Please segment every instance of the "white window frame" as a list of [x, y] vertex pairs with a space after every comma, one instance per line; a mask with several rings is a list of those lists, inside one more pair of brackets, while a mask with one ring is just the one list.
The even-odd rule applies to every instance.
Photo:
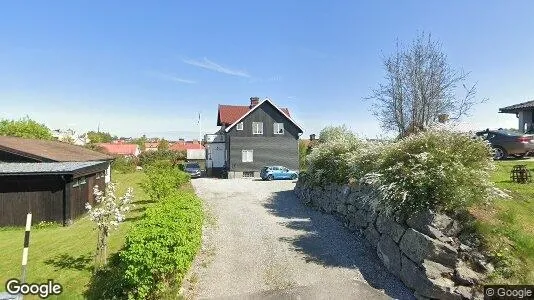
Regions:
[[73, 184], [72, 187], [78, 187], [79, 185], [79, 181], [80, 180], [77, 179], [73, 180]]
[[79, 185], [83, 185], [86, 184], [86, 179], [87, 178], [83, 177], [79, 179]]
[[253, 150], [242, 150], [242, 162], [253, 162]]
[[[275, 135], [283, 135], [285, 132], [284, 123], [274, 123], [273, 126], [273, 131]], [[281, 133], [280, 131], [281, 128]]]
[[236, 130], [238, 131], [242, 131], [243, 129], [243, 122], [241, 122], [236, 125]]
[[[263, 122], [252, 122], [252, 131], [253, 135], [262, 135], [263, 133]], [[258, 129], [258, 131], [255, 130]], [[256, 126], [257, 125], [259, 126]]]

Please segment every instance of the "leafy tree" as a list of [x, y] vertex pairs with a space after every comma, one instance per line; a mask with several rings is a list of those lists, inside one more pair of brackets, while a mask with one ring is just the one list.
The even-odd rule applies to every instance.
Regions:
[[[411, 133], [419, 131], [438, 121], [439, 116], [448, 115], [450, 120], [457, 120], [466, 115], [475, 104], [476, 84], [468, 88], [465, 84], [468, 74], [455, 69], [450, 66], [440, 43], [431, 39], [431, 35], [422, 33], [407, 47], [397, 44], [397, 51], [389, 57], [384, 58], [383, 63], [386, 73], [384, 82], [379, 84], [378, 88], [374, 89], [369, 99], [375, 100], [373, 113], [378, 119], [385, 130], [397, 131], [400, 136], [405, 136]], [[458, 88], [463, 88], [466, 94], [462, 97], [457, 97]]]
[[38, 139], [49, 140], [53, 140], [54, 138], [49, 128], [44, 125], [32, 120], [27, 116], [23, 118], [18, 120], [12, 120], [4, 119], [0, 121], [0, 136], [13, 136], [17, 137]]
[[139, 159], [139, 163], [143, 168], [160, 161], [169, 161], [172, 165], [177, 166], [186, 159], [186, 152], [184, 151], [160, 150], [155, 151], [146, 151], [141, 153], [138, 157]]
[[162, 151], [164, 150], [168, 150], [170, 146], [169, 142], [166, 140], [165, 139], [161, 139], [158, 144], [158, 150]]
[[112, 141], [114, 139], [113, 138], [110, 133], [104, 132], [99, 132], [89, 131], [88, 133], [87, 131], [87, 136], [90, 142], [90, 143], [94, 144], [99, 143], [108, 143]]
[[308, 143], [304, 140], [299, 140], [299, 164], [300, 170], [305, 170], [306, 168], [306, 157], [309, 151]]
[[146, 149], [146, 142], [148, 142], [148, 137], [147, 139], [146, 135], [142, 135], [141, 137], [133, 140], [134, 141], [131, 141], [139, 146], [141, 151], [145, 151]]

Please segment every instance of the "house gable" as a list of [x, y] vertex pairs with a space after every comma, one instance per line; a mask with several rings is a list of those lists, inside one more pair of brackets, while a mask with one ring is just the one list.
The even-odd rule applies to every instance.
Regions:
[[[250, 137], [268, 137], [289, 138], [298, 139], [299, 135], [302, 131], [300, 127], [295, 123], [282, 111], [276, 107], [273, 103], [268, 100], [265, 100], [257, 105], [246, 114], [224, 130], [231, 136]], [[263, 125], [263, 134], [253, 134], [253, 122], [261, 122]], [[274, 123], [283, 123], [284, 134], [274, 134]], [[236, 125], [242, 123], [242, 127]]]
[[[303, 132], [302, 128], [291, 118], [287, 109], [281, 109], [274, 104], [267, 98], [253, 107], [247, 112], [225, 129], [226, 133], [233, 129], [236, 125], [243, 121], [249, 115], [253, 113], [257, 110], [264, 107], [265, 105], [269, 105], [277, 111], [279, 115], [294, 125], [298, 130], [301, 134]], [[270, 114], [273, 116], [274, 118], [274, 114]]]

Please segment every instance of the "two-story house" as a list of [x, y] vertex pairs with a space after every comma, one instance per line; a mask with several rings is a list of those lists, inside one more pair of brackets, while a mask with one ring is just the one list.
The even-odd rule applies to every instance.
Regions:
[[259, 177], [259, 172], [263, 166], [274, 165], [281, 165], [295, 170], [299, 169], [298, 144], [299, 136], [303, 133], [303, 129], [293, 120], [287, 108], [279, 108], [269, 99], [260, 101], [258, 97], [251, 97], [249, 105], [244, 106], [226, 105], [219, 105], [216, 125], [221, 127], [218, 132], [212, 135], [206, 135], [206, 167], [209, 174], [216, 176], [221, 170], [227, 169], [229, 178], [250, 177]]

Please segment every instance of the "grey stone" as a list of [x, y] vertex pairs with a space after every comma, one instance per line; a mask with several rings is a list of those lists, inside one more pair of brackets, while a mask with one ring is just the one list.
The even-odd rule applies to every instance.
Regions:
[[460, 229], [459, 224], [446, 215], [440, 214], [435, 213], [429, 210], [425, 210], [414, 214], [407, 219], [406, 222], [409, 226], [425, 234], [438, 239], [443, 239], [443, 236], [455, 236], [459, 233]]
[[473, 297], [472, 289], [466, 286], [457, 286], [455, 289], [455, 293], [460, 295], [463, 299], [472, 299]]
[[348, 210], [347, 205], [343, 203], [339, 203], [336, 210], [337, 210], [338, 213], [342, 215], [346, 215]]
[[431, 300], [433, 299], [423, 296], [420, 294], [416, 292], [415, 291], [414, 296], [417, 300]]
[[421, 263], [426, 259], [432, 260], [447, 266], [455, 266], [458, 258], [458, 254], [455, 248], [440, 241], [431, 238], [411, 228], [408, 228], [400, 241], [400, 249], [404, 254], [417, 263]]
[[472, 248], [464, 244], [462, 244], [459, 246], [459, 250], [463, 252], [468, 252], [472, 251]]
[[479, 282], [481, 275], [471, 269], [466, 265], [464, 263], [460, 263], [456, 269], [455, 268], [454, 279], [459, 284], [471, 286]]
[[380, 239], [380, 234], [375, 228], [373, 224], [369, 224], [369, 226], [365, 229], [364, 234], [366, 238], [371, 244], [372, 246], [376, 248]]
[[353, 222], [356, 227], [365, 228], [367, 227], [369, 223], [368, 224], [367, 215], [366, 217], [367, 212], [362, 210], [358, 210], [352, 214], [349, 214], [349, 219]]
[[350, 213], [354, 213], [357, 209], [354, 205], [347, 205], [347, 211], [350, 215]]
[[392, 217], [387, 217], [384, 213], [380, 213], [376, 220], [376, 225], [377, 229], [380, 233], [389, 235], [397, 244], [399, 242], [406, 229], [404, 226], [394, 221]]
[[399, 248], [392, 238], [385, 234], [380, 237], [377, 247], [377, 254], [388, 270], [395, 275], [399, 275], [401, 270], [401, 252]]
[[401, 262], [402, 267], [401, 268], [400, 278], [408, 287], [413, 289], [421, 296], [434, 299], [457, 300], [461, 299], [461, 296], [454, 292], [454, 282], [450, 279], [438, 276], [437, 278], [428, 278], [442, 272], [442, 267], [446, 269], [444, 266], [440, 267], [436, 270], [437, 266], [436, 265], [425, 262], [421, 269], [412, 261], [406, 256], [402, 255]]

